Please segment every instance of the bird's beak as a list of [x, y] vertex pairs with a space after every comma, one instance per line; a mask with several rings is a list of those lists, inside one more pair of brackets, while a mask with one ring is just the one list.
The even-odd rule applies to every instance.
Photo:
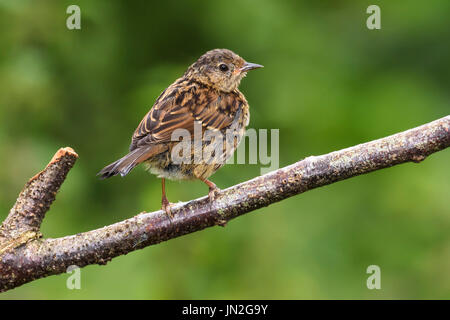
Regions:
[[240, 73], [249, 71], [255, 69], [264, 67], [262, 65], [253, 63], [246, 62], [243, 67], [239, 69]]

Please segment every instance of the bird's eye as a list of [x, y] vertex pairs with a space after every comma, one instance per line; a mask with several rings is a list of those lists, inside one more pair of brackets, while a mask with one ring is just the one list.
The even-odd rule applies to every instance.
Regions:
[[222, 72], [224, 72], [228, 71], [229, 68], [228, 67], [226, 64], [221, 64], [220, 63], [219, 68]]

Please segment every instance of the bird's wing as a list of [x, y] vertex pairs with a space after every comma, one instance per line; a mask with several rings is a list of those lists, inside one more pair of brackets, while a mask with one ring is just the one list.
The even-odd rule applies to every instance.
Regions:
[[241, 99], [239, 95], [235, 94], [220, 94], [216, 91], [205, 88], [196, 83], [180, 84], [175, 84], [164, 91], [155, 103], [151, 110], [146, 114], [133, 134], [130, 151], [145, 146], [163, 143], [171, 141], [172, 133], [177, 129], [186, 129], [193, 137], [194, 129], [194, 122], [199, 121], [202, 126], [202, 131], [206, 129], [213, 130], [220, 130], [228, 128], [239, 116], [239, 110], [246, 101]]

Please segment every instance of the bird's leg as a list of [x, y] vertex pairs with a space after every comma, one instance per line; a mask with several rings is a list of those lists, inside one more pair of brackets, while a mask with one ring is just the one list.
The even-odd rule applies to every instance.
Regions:
[[161, 179], [162, 183], [162, 211], [163, 209], [171, 220], [173, 217], [171, 211], [170, 205], [171, 205], [166, 196], [165, 189], [165, 179], [163, 178]]
[[208, 195], [211, 202], [215, 200], [216, 196], [219, 194], [220, 190], [216, 185], [216, 184], [206, 179], [203, 180], [203, 182], [208, 185], [209, 189], [209, 191]]

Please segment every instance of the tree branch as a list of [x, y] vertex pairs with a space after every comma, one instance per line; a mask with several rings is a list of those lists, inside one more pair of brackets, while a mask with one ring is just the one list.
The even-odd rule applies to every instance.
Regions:
[[73, 166], [78, 156], [71, 147], [59, 149], [45, 169], [34, 176], [27, 183], [17, 199], [15, 204], [7, 217], [0, 227], [0, 256], [5, 249], [15, 243], [19, 244], [24, 241], [40, 236], [39, 232], [41, 223], [55, 198], [57, 192], [64, 181], [68, 172]]
[[420, 162], [433, 153], [444, 149], [450, 146], [450, 115], [416, 128], [377, 140], [320, 156], [312, 156], [291, 165], [232, 187], [222, 191], [212, 204], [206, 197], [175, 205], [172, 209], [174, 219], [170, 222], [164, 212], [160, 211], [139, 214], [134, 217], [109, 226], [79, 234], [55, 239], [41, 239], [39, 233], [39, 227], [57, 191], [78, 156], [69, 148], [61, 149], [44, 170], [28, 182], [8, 216], [0, 228], [0, 291], [5, 291], [36, 279], [65, 272], [70, 265], [81, 267], [92, 264], [105, 264], [114, 257], [177, 237], [217, 225], [225, 226], [226, 222], [241, 215], [312, 189], [352, 177], [406, 162]]

